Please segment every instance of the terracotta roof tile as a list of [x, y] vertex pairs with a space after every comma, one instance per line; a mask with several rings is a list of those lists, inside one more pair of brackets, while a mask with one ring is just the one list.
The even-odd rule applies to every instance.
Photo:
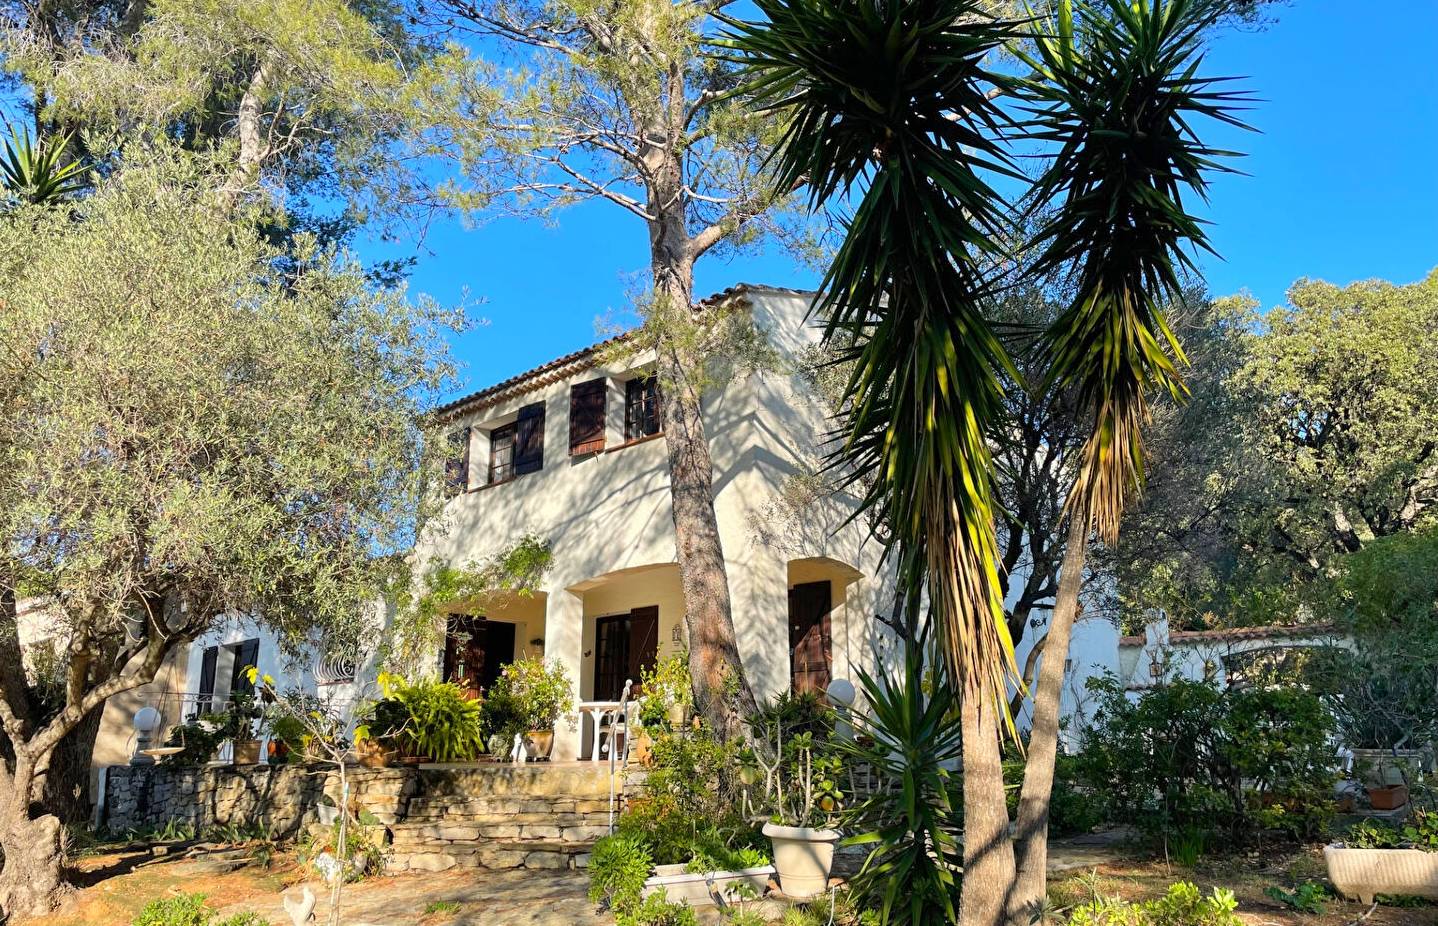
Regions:
[[[1332, 634], [1337, 630], [1332, 624], [1308, 624], [1304, 625], [1279, 625], [1255, 627], [1239, 627], [1197, 631], [1172, 631], [1169, 636], [1170, 643], [1236, 642], [1255, 639], [1319, 636]], [[1122, 636], [1119, 641], [1121, 646], [1143, 646], [1147, 640], [1143, 635]]]
[[[628, 331], [565, 355], [488, 387], [453, 400], [436, 408], [433, 414], [442, 420], [502, 402], [593, 366], [597, 355], [603, 351], [632, 337], [634, 332]], [[773, 292], [809, 296], [813, 293], [793, 289], [756, 284], [739, 283], [698, 301], [695, 305], [699, 308], [715, 306], [749, 292]]]

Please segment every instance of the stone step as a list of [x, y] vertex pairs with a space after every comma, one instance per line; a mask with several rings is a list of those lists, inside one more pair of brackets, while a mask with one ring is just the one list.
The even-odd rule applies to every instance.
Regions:
[[393, 849], [386, 863], [386, 872], [421, 871], [443, 871], [453, 869], [575, 869], [588, 867], [592, 842], [535, 841], [492, 841], [450, 846], [438, 846], [421, 850]]
[[478, 815], [528, 813], [607, 813], [609, 808], [608, 793], [598, 798], [580, 795], [526, 796], [495, 796], [473, 797], [437, 796], [414, 797], [408, 801], [407, 812], [409, 816], [438, 814], [451, 815], [473, 814]]
[[456, 846], [465, 847], [489, 845], [497, 841], [508, 840], [528, 842], [556, 841], [567, 844], [593, 841], [608, 833], [607, 818], [597, 820], [529, 822], [503, 822], [479, 825], [451, 824], [430, 825], [426, 824], [403, 823], [390, 826], [391, 844], [398, 849]]

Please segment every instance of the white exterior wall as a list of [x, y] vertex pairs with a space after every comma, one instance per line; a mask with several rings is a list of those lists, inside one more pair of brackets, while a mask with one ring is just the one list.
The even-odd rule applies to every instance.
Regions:
[[[584, 699], [591, 697], [595, 617], [658, 604], [661, 659], [682, 644], [683, 602], [679, 592], [665, 441], [661, 438], [623, 446], [623, 381], [650, 365], [642, 355], [619, 365], [595, 366], [454, 420], [455, 426], [472, 425], [479, 435], [471, 445], [470, 491], [450, 501], [440, 527], [427, 533], [415, 551], [419, 564], [436, 557], [457, 564], [481, 560], [529, 531], [551, 542], [554, 562], [543, 589], [546, 606], [545, 655], [564, 663]], [[875, 612], [887, 598], [877, 544], [867, 540], [861, 523], [840, 527], [849, 510], [844, 500], [821, 502], [797, 531], [786, 531], [781, 549], [758, 542], [753, 523], [778, 496], [789, 476], [807, 470], [822, 456], [827, 413], [798, 376], [766, 375], [728, 385], [705, 397], [705, 424], [714, 466], [715, 511], [725, 553], [737, 637], [747, 676], [761, 698], [790, 686], [787, 591], [792, 581], [833, 578], [833, 677], [846, 677], [855, 665], [872, 664]], [[488, 467], [487, 429], [514, 419], [521, 407], [542, 401], [545, 407], [544, 468], [496, 486], [482, 486]], [[818, 339], [818, 331], [803, 323], [808, 299], [795, 293], [750, 289], [745, 297], [781, 355], [791, 358]], [[604, 376], [609, 379], [606, 451], [577, 458], [568, 454], [570, 386]], [[561, 731], [556, 748], [561, 759], [572, 755], [574, 738]]]

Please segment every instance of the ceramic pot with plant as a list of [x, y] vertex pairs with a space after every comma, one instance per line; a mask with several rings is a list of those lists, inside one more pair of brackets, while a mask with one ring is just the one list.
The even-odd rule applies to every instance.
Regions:
[[506, 698], [522, 729], [526, 752], [531, 760], [547, 760], [552, 753], [555, 725], [571, 706], [573, 699], [572, 684], [563, 666], [556, 659], [546, 662], [536, 657], [524, 657], [505, 666], [496, 685], [500, 697]]
[[232, 744], [233, 763], [237, 765], [251, 765], [259, 763], [261, 754], [261, 743], [255, 734], [255, 724], [263, 718], [263, 709], [251, 691], [232, 692], [225, 727]]
[[354, 740], [356, 755], [361, 765], [370, 768], [379, 768], [396, 765], [400, 755], [399, 740], [406, 733], [410, 719], [409, 712], [404, 703], [391, 695], [370, 703], [360, 710], [361, 722], [355, 729]]
[[[469, 695], [456, 684], [432, 678], [423, 678], [412, 682], [387, 674], [381, 674], [380, 683], [386, 699], [380, 705], [394, 704], [395, 717], [403, 717], [398, 730], [391, 735], [401, 754], [401, 762], [417, 764], [428, 761], [443, 763], [469, 762], [483, 754], [485, 741], [482, 716], [482, 703]], [[392, 719], [387, 725], [390, 730], [395, 730]]]
[[1325, 847], [1324, 854], [1330, 880], [1342, 895], [1358, 898], [1363, 904], [1372, 904], [1377, 894], [1384, 894], [1438, 898], [1438, 813], [1419, 810], [1401, 825], [1368, 820], [1355, 825], [1340, 841]]
[[838, 786], [842, 776], [842, 761], [830, 739], [832, 724], [814, 725], [782, 707], [762, 713], [750, 723], [756, 735], [756, 746], [747, 752], [740, 777], [747, 794], [760, 784], [759, 809], [768, 811], [770, 817], [761, 830], [772, 842], [774, 863], [781, 891], [792, 900], [807, 900], [821, 895], [827, 890], [835, 846], [842, 834], [835, 828], [843, 796]]

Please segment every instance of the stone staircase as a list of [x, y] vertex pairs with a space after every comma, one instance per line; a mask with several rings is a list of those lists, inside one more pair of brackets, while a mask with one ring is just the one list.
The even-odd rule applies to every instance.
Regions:
[[390, 837], [389, 871], [441, 871], [456, 868], [489, 869], [565, 869], [586, 867], [593, 843], [608, 832], [609, 790], [607, 765], [597, 764], [502, 764], [458, 767], [420, 766], [417, 781], [404, 802], [386, 822]]

